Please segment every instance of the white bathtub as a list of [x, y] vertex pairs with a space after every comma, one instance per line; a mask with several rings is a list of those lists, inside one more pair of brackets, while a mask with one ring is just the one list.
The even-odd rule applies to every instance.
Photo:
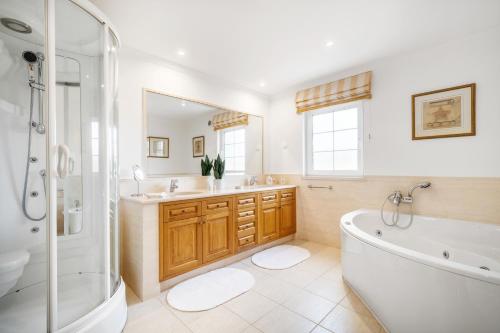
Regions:
[[[449, 219], [415, 216], [412, 226], [406, 230], [385, 226], [382, 222], [378, 210], [357, 210], [343, 216], [340, 223], [342, 234], [342, 266], [344, 278], [358, 294], [381, 322], [388, 332], [395, 333], [423, 332], [428, 333], [500, 333], [500, 225], [493, 225]], [[408, 215], [401, 215], [401, 219], [408, 219]], [[442, 254], [446, 251], [448, 259]]]

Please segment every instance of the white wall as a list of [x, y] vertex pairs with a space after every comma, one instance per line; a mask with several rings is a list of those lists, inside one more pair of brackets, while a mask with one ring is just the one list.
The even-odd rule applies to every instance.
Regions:
[[[296, 115], [294, 101], [297, 90], [338, 79], [368, 70], [373, 70], [373, 98], [367, 102], [368, 107], [365, 114], [365, 174], [370, 175], [466, 176], [500, 177], [500, 128], [499, 78], [500, 73], [500, 27], [479, 34], [473, 35], [438, 46], [409, 54], [380, 60], [301, 85], [272, 98], [266, 120], [266, 171], [272, 173], [287, 173], [298, 174], [302, 173], [302, 116]], [[473, 137], [438, 139], [411, 141], [411, 95], [417, 93], [464, 84], [473, 82], [477, 83], [476, 107], [477, 135]], [[370, 132], [372, 139], [367, 139]]]
[[143, 130], [142, 95], [142, 88], [148, 88], [183, 97], [213, 103], [220, 106], [252, 114], [262, 115], [268, 110], [268, 98], [243, 88], [234, 87], [200, 73], [182, 68], [157, 59], [134, 50], [125, 47], [120, 49], [119, 58], [119, 91], [120, 133], [119, 139], [120, 147], [120, 178], [130, 178], [130, 171], [132, 164], [142, 163], [142, 144], [144, 140]]

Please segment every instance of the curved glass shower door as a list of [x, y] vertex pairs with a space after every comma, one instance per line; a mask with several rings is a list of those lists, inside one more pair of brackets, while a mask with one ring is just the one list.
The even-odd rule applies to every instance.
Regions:
[[118, 189], [117, 144], [118, 134], [116, 69], [118, 41], [100, 14], [85, 1], [59, 0], [0, 0], [0, 168], [1, 215], [0, 220], [0, 332], [72, 332], [82, 327], [92, 311], [110, 299], [120, 285], [119, 266]]

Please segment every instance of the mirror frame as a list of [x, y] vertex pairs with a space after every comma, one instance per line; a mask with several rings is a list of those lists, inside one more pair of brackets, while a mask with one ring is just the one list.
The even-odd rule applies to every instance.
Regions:
[[[149, 152], [147, 148], [148, 146], [148, 124], [147, 101], [147, 93], [153, 93], [163, 95], [169, 97], [185, 100], [189, 102], [197, 103], [227, 111], [241, 112], [253, 116], [261, 118], [262, 124], [262, 149], [261, 174], [254, 176], [262, 176], [264, 173], [265, 158], [264, 137], [265, 120], [263, 115], [256, 114], [254, 113], [241, 111], [219, 105], [213, 103], [185, 97], [154, 89], [148, 88], [142, 88], [142, 112], [143, 116], [142, 137], [142, 146], [141, 150], [142, 160], [141, 162], [143, 167], [147, 166], [147, 160]], [[201, 177], [201, 171], [199, 175], [171, 174], [150, 174], [147, 168], [145, 174], [146, 178], [166, 178], [178, 176]], [[249, 176], [249, 174], [245, 174], [244, 176]]]

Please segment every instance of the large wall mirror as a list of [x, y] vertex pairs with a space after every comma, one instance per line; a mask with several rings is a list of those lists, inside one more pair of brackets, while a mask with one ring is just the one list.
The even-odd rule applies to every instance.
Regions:
[[226, 109], [206, 103], [176, 97], [146, 89], [143, 90], [143, 104], [145, 121], [144, 154], [144, 165], [148, 176], [193, 175], [201, 175], [200, 161], [206, 155], [213, 160], [219, 153], [226, 162], [226, 175], [261, 175], [263, 168], [263, 117]]

